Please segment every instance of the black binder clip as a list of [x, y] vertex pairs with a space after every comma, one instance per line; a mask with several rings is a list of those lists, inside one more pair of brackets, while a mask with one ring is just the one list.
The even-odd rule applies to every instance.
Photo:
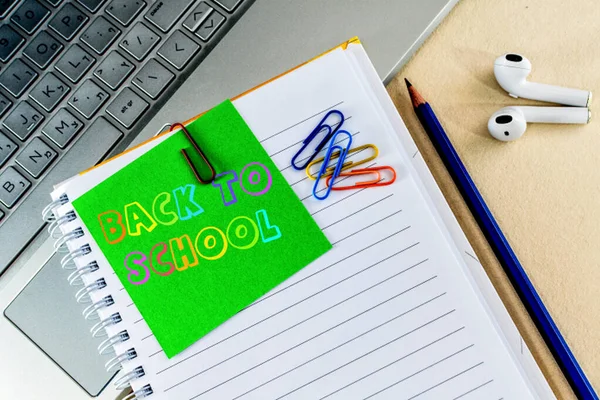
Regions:
[[186, 161], [189, 165], [193, 173], [199, 182], [203, 184], [210, 184], [214, 180], [216, 176], [216, 172], [214, 168], [204, 153], [183, 124], [179, 123], [175, 123], [170, 126], [170, 131], [172, 131], [179, 126], [187, 138], [191, 143], [194, 149], [200, 156], [206, 165], [210, 169], [211, 174], [210, 178], [206, 179], [202, 178], [198, 169], [191, 160], [187, 152], [187, 149], [182, 149], [181, 151]]
[[[345, 119], [344, 115], [339, 110], [330, 110], [308, 136], [304, 139], [302, 148], [295, 154], [291, 161], [291, 166], [297, 170], [304, 170], [307, 166], [318, 154], [322, 150], [332, 137], [341, 127]], [[303, 165], [299, 166], [296, 164], [296, 160], [299, 156], [321, 131], [326, 131], [325, 136], [315, 149], [313, 153], [306, 161]], [[329, 117], [329, 116], [335, 114], [340, 117], [340, 121], [336, 124], [334, 124], [335, 128], [332, 128], [332, 125], [324, 123]]]

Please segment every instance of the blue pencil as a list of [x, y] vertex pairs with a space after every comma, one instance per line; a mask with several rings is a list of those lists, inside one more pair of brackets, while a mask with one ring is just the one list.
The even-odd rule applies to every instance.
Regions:
[[529, 313], [531, 317], [578, 398], [583, 399], [598, 400], [598, 397], [538, 294], [504, 235], [455, 150], [439, 121], [430, 106], [416, 90], [409, 81], [405, 79], [408, 90], [416, 113], [422, 125], [440, 156], [481, 229]]

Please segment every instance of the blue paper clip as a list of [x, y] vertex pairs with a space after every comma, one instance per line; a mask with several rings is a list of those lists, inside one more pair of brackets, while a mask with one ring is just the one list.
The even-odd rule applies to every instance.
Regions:
[[[339, 130], [332, 136], [330, 144], [323, 161], [313, 188], [313, 196], [319, 200], [323, 200], [328, 197], [334, 185], [335, 181], [342, 171], [343, 167], [345, 163], [345, 159], [352, 145], [352, 135], [347, 131], [343, 130]], [[339, 152], [339, 156], [335, 168], [328, 181], [329, 183], [325, 189], [325, 194], [322, 196], [318, 195], [318, 190], [319, 183], [323, 175], [324, 175], [331, 171], [329, 164], [334, 153]], [[348, 141], [344, 147], [338, 144], [335, 144], [336, 138], [339, 134], [344, 134], [348, 136]]]
[[[303, 142], [303, 146], [294, 156], [291, 161], [291, 166], [297, 170], [304, 170], [306, 167], [317, 155], [325, 146], [333, 135], [340, 129], [345, 119], [344, 115], [339, 110], [330, 110], [324, 117]], [[315, 149], [313, 154], [308, 158], [304, 164], [300, 166], [296, 165], [296, 160], [299, 156], [323, 129], [327, 132], [325, 136]], [[338, 114], [341, 120], [333, 130], [330, 124], [325, 124], [325, 122], [331, 114]]]

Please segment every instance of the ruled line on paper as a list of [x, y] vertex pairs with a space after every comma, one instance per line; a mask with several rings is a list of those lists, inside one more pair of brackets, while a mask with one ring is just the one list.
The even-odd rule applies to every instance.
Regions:
[[[465, 347], [439, 360], [404, 378], [378, 391], [363, 399], [366, 400], [378, 395], [379, 394], [425, 371], [465, 351], [474, 347], [474, 343], [470, 345]], [[431, 390], [436, 387], [453, 379], [477, 367], [484, 363], [482, 362], [478, 364], [467, 369], [462, 371], [454, 376], [438, 384], [423, 391], [407, 400], [411, 400]]]
[[[328, 372], [310, 381], [278, 398], [279, 399], [297, 391], [353, 363], [384, 348], [389, 345], [415, 332], [450, 314], [451, 313], [447, 313], [430, 321], [387, 342], [379, 346]], [[340, 345], [330, 349], [289, 370], [238, 396], [231, 400], [236, 400], [298, 369], [338, 349], [344, 345], [360, 337], [360, 335]], [[445, 295], [447, 293], [442, 293], [424, 302], [410, 310], [409, 311], [415, 310]], [[439, 338], [437, 340], [421, 348], [421, 350], [440, 340]], [[409, 354], [415, 354], [418, 350]], [[407, 355], [402, 358], [409, 357]]]
[[[394, 212], [369, 225], [346, 236], [332, 243], [334, 246], [347, 239], [353, 236], [366, 230], [371, 227], [384, 221], [398, 214], [403, 210], [399, 209]], [[411, 225], [407, 225], [400, 231], [404, 231], [407, 230], [411, 228]]]
[[[296, 285], [325, 271], [349, 259], [354, 256], [359, 254], [373, 247], [378, 245], [391, 238], [392, 238], [401, 233], [405, 230], [399, 230], [383, 238], [378, 240], [371, 244], [353, 253], [348, 255], [337, 261], [299, 280], [292, 283], [291, 284], [272, 293], [264, 296], [248, 307], [251, 307], [265, 300], [282, 292], [291, 288]], [[404, 252], [416, 246], [421, 242], [417, 242], [403, 249]]]
[[[297, 348], [302, 345], [311, 341], [318, 337], [335, 329], [365, 313], [361, 313], [346, 320], [298, 344], [248, 369], [198, 394], [189, 399], [192, 400], [201, 396], [245, 374], [288, 352]], [[360, 334], [342, 345], [344, 345], [356, 339], [374, 331], [406, 315], [422, 306], [420, 305], [393, 317], [374, 327]], [[436, 320], [441, 318], [454, 312], [456, 310], [451, 310], [444, 315], [437, 317]], [[429, 281], [436, 278], [435, 276], [427, 280]], [[168, 389], [164, 389], [165, 393]], [[428, 322], [432, 323], [433, 321]]]
[[486, 386], [494, 381], [495, 380], [491, 379], [486, 382], [464, 393], [458, 396], [451, 400], [456, 400], [464, 397], [465, 396], [474, 392], [481, 388], [485, 387]]
[[337, 103], [306, 118], [295, 123], [280, 131], [275, 133], [270, 136], [260, 140], [260, 144], [261, 143], [270, 139], [303, 123], [319, 115], [323, 114], [333, 108], [339, 106], [345, 102], [341, 101]]
[[162, 353], [163, 352], [162, 349], [159, 349], [159, 350], [151, 354], [150, 354], [149, 358], [150, 358]]
[[299, 180], [295, 182], [290, 184], [290, 187], [294, 187], [297, 184], [305, 181], [309, 179], [309, 177], [305, 175], [304, 177]]
[[[305, 138], [302, 139], [287, 146], [269, 155], [271, 158], [291, 149], [296, 146], [302, 143], [307, 139]], [[360, 133], [360, 131], [358, 131], [354, 133], [351, 135], [354, 137]], [[333, 130], [334, 129], [340, 124], [339, 123], [332, 125]], [[353, 116], [349, 116], [344, 120], [346, 121], [350, 120]], [[309, 132], [308, 131], [307, 136], [311, 133]], [[345, 140], [345, 138], [344, 137], [341, 141]]]
[[319, 400], [323, 400], [363, 380], [405, 359], [410, 356], [415, 354], [422, 350], [423, 350], [455, 334], [464, 330], [466, 326], [462, 326], [462, 327], [451, 332], [421, 347], [403, 356], [398, 359], [383, 366], [340, 388], [330, 393], [325, 396], [320, 398]]
[[440, 386], [476, 368], [484, 364], [484, 362], [479, 362], [471, 367], [466, 369], [443, 381], [427, 389], [408, 399], [406, 400], [411, 400], [416, 398]]
[[[364, 269], [337, 282], [290, 305], [252, 324], [247, 326], [243, 329], [191, 355], [164, 369], [157, 372], [157, 375], [178, 365], [216, 346], [248, 330], [273, 317], [291, 309], [296, 306], [310, 299], [315, 297], [336, 286], [388, 260], [392, 259], [407, 249], [400, 250], [402, 251], [397, 252], [392, 255], [369, 266]], [[374, 286], [390, 280], [406, 272], [423, 264], [429, 260], [425, 259], [412, 265], [383, 280]]]
[[478, 263], [480, 263], [479, 259], [473, 255], [469, 253], [469, 252], [465, 250], [465, 254], [467, 254], [467, 255]]
[[367, 189], [366, 187], [361, 189], [353, 191], [352, 192], [352, 193], [330, 204], [310, 214], [313, 216], [323, 211], [340, 203], [352, 197], [353, 196], [363, 192], [363, 191]]
[[390, 194], [382, 198], [378, 199], [362, 208], [356, 211], [342, 217], [342, 218], [323, 227], [320, 229], [323, 231], [327, 229], [360, 213], [361, 212], [366, 210], [373, 206], [378, 204], [393, 196], [393, 193], [390, 193]]
[[[402, 338], [405, 337], [410, 334], [416, 332], [433, 323], [447, 316], [456, 311], [457, 310], [452, 310], [448, 312], [431, 320], [420, 326], [408, 332], [400, 337], [398, 338]], [[284, 398], [302, 388], [303, 387], [300, 387], [296, 389], [285, 394], [281, 396], [274, 400], [280, 400]], [[310, 382], [310, 384], [314, 382], [319, 379], [316, 379]]]

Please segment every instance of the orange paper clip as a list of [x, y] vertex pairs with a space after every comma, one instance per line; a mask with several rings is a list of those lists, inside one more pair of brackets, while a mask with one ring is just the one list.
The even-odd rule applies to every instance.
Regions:
[[192, 137], [183, 124], [179, 123], [175, 123], [170, 126], [170, 131], [179, 126], [187, 138], [191, 143], [195, 151], [198, 153], [210, 170], [211, 174], [210, 178], [207, 180], [202, 178], [198, 169], [191, 160], [187, 152], [187, 149], [182, 149], [181, 151], [186, 161], [190, 167], [197, 180], [203, 184], [210, 184], [214, 180], [216, 176], [216, 172], [214, 168], [204, 153], [196, 142]]
[[[396, 172], [391, 166], [382, 166], [378, 167], [356, 169], [346, 172], [339, 173], [339, 177], [359, 175], [365, 175], [374, 174], [374, 179], [357, 182], [355, 184], [347, 186], [333, 186], [331, 190], [345, 190], [360, 189], [364, 188], [386, 186], [392, 184], [396, 179]], [[379, 171], [383, 171], [385, 170], [391, 172], [392, 178], [386, 181], [382, 181], [381, 175]], [[326, 185], [329, 186], [331, 178], [331, 176], [326, 179]], [[338, 180], [339, 183], [342, 180]]]

